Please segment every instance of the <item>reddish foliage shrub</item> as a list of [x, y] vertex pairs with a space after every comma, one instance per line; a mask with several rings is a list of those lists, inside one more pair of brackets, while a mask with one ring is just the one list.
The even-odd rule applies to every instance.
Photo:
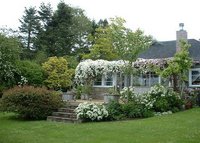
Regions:
[[28, 119], [44, 119], [49, 115], [51, 115], [53, 111], [62, 106], [62, 101], [61, 97], [58, 92], [47, 90], [46, 88], [42, 88], [29, 86], [25, 86], [23, 87], [15, 87], [6, 91], [3, 93], [2, 102], [2, 107], [3, 111], [14, 112], [18, 114], [21, 118]]

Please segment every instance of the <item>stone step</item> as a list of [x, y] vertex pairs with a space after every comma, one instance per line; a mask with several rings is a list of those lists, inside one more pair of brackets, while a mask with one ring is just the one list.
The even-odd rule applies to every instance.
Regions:
[[76, 119], [76, 115], [73, 111], [73, 113], [63, 112], [54, 112], [53, 111], [52, 116], [61, 117], [69, 118]]
[[70, 118], [62, 117], [52, 116], [48, 116], [47, 119], [47, 121], [50, 121], [63, 122], [76, 123], [81, 122], [79, 120]]
[[78, 107], [79, 106], [73, 105], [64, 105], [63, 107], [65, 108], [74, 109]]
[[52, 121], [65, 122], [79, 122], [81, 121], [77, 120], [76, 115], [77, 114], [73, 111], [78, 107], [79, 103], [75, 102], [66, 102], [63, 108], [59, 108], [57, 112], [53, 112], [52, 115], [53, 116], [48, 116], [47, 119], [48, 121]]
[[71, 113], [75, 113], [74, 112], [75, 109], [67, 108], [59, 108], [58, 111], [59, 112]]

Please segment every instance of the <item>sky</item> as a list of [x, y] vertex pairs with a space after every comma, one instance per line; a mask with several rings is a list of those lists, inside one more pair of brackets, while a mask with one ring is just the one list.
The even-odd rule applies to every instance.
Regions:
[[[78, 7], [84, 10], [86, 15], [91, 19], [99, 20], [100, 18], [103, 19], [107, 18], [108, 19], [117, 16], [124, 18], [127, 22], [126, 26], [131, 29], [135, 30], [139, 28], [144, 31], [145, 34], [154, 36], [152, 37], [159, 41], [176, 40], [176, 31], [179, 30], [179, 23], [184, 23], [184, 28], [188, 33], [188, 39], [200, 39], [200, 0], [62, 0], [73, 7]], [[41, 2], [47, 3], [50, 2], [54, 10], [56, 10], [56, 7], [60, 0], [0, 0], [0, 27], [6, 27], [16, 29], [20, 25], [19, 20], [24, 13], [25, 6], [26, 7], [34, 6], [39, 7]]]

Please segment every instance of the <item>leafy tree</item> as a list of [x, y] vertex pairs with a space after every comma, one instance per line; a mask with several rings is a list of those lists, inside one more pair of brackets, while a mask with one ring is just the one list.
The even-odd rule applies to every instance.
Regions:
[[130, 29], [126, 28], [124, 25], [126, 21], [122, 18], [118, 17], [111, 19], [111, 34], [113, 41], [113, 45], [116, 52], [120, 59], [122, 59], [125, 63], [128, 62], [128, 64], [124, 70], [124, 73], [128, 75], [130, 75], [137, 74], [137, 70], [132, 66], [133, 64], [137, 59], [140, 53], [147, 49], [151, 44], [152, 42], [152, 37], [150, 36], [144, 35], [143, 31], [139, 30], [139, 29], [134, 32]]
[[189, 56], [189, 51], [190, 45], [185, 41], [180, 41], [180, 46], [181, 50], [175, 54], [173, 59], [168, 63], [168, 67], [166, 68], [162, 71], [160, 71], [161, 76], [165, 77], [166, 78], [170, 77], [170, 78], [173, 82], [173, 87], [175, 91], [177, 91], [179, 90], [177, 86], [178, 86], [178, 79], [180, 82], [180, 89], [182, 94], [184, 83], [187, 79], [187, 74], [189, 69], [191, 68], [192, 64], [192, 60]]
[[67, 55], [62, 58], [64, 58], [68, 61], [71, 61], [69, 62], [68, 63], [68, 68], [73, 69], [75, 70], [77, 66], [79, 63], [77, 60], [78, 59], [74, 56], [69, 56]]
[[21, 33], [21, 39], [23, 44], [27, 51], [28, 50], [35, 50], [35, 48], [33, 44], [37, 34], [38, 34], [38, 29], [40, 28], [39, 19], [37, 15], [37, 11], [35, 7], [28, 7], [30, 8], [25, 8], [24, 14], [20, 20], [21, 26], [20, 25], [19, 29]]
[[108, 27], [101, 27], [97, 28], [95, 33], [93, 36], [91, 33], [90, 38], [90, 39], [93, 43], [93, 44], [90, 48], [90, 53], [83, 56], [83, 58], [87, 59], [91, 59], [95, 60], [100, 59], [111, 60], [115, 60], [119, 57], [118, 56], [115, 50], [114, 50], [112, 37], [111, 36], [111, 31], [110, 27], [106, 26]]
[[152, 41], [152, 38], [153, 37], [144, 35], [144, 32], [140, 30], [139, 29], [134, 32], [130, 29], [126, 28], [124, 25], [126, 21], [122, 18], [118, 17], [111, 19], [111, 27], [113, 42], [114, 47], [116, 51], [122, 60], [128, 61], [131, 64], [138, 58], [139, 54], [145, 50], [151, 45]]
[[1, 34], [0, 35], [0, 82], [2, 87], [3, 85], [7, 87], [11, 86], [15, 84], [16, 84], [16, 79], [19, 73], [15, 66], [17, 60], [19, 60], [19, 57], [21, 49], [19, 41], [16, 38], [12, 37], [6, 37], [5, 35]]
[[61, 89], [65, 89], [69, 88], [72, 84], [72, 77], [74, 70], [68, 69], [68, 65], [67, 60], [62, 57], [58, 58], [59, 57], [50, 57], [48, 61], [43, 64], [42, 65], [42, 66], [45, 71], [47, 75], [47, 79], [45, 81], [46, 84], [49, 88], [57, 90]]

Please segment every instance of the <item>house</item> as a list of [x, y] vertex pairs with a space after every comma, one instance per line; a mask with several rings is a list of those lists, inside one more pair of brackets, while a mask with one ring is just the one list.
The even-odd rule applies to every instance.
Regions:
[[[135, 91], [140, 93], [143, 92], [148, 91], [150, 87], [158, 83], [163, 84], [169, 86], [172, 84], [169, 80], [162, 78], [154, 72], [148, 70], [140, 73], [136, 76], [122, 74], [120, 69], [123, 69], [125, 64], [127, 64], [122, 61], [112, 61], [96, 60], [98, 61], [87, 60], [79, 64], [77, 68], [75, 77], [78, 82], [82, 81], [84, 77], [91, 80], [87, 81], [88, 82], [92, 81], [93, 87], [95, 91], [95, 94], [100, 96], [97, 98], [102, 98], [102, 93], [103, 93], [110, 88], [119, 86], [122, 87], [135, 86]], [[190, 56], [193, 60], [193, 65], [189, 72], [188, 77], [189, 75], [189, 80], [188, 87], [200, 87], [200, 41], [193, 39], [187, 39], [187, 31], [183, 29], [184, 24], [180, 24], [180, 30], [176, 32], [176, 40], [170, 41], [154, 42], [150, 48], [143, 53], [139, 55], [139, 59], [133, 64], [137, 68], [145, 69], [146, 63], [151, 64], [156, 64], [163, 67], [167, 64], [167, 61], [173, 57], [175, 53], [180, 50], [179, 41], [182, 40], [187, 40], [191, 46], [189, 50]]]

